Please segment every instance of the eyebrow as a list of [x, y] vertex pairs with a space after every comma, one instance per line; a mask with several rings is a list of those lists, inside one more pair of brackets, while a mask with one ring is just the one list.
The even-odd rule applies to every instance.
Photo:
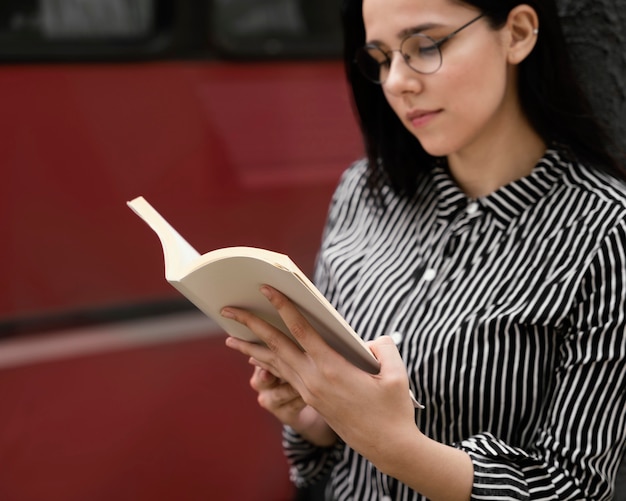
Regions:
[[400, 31], [397, 35], [398, 38], [403, 38], [409, 35], [422, 32], [427, 30], [444, 26], [439, 23], [434, 23], [425, 23], [415, 26], [404, 29]]
[[[408, 36], [425, 31], [436, 28], [442, 27], [445, 25], [438, 23], [431, 23], [425, 23], [411, 27], [406, 28], [397, 33], [396, 37], [399, 39], [402, 39]], [[368, 44], [384, 45], [382, 41], [378, 40], [367, 41], [367, 45]]]

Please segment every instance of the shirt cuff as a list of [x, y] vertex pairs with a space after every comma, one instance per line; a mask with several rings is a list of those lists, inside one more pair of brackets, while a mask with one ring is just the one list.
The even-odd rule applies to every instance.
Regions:
[[345, 444], [339, 440], [335, 445], [328, 447], [319, 447], [312, 444], [306, 440], [289, 426], [283, 426], [283, 441], [282, 443], [285, 455], [290, 465], [290, 478], [297, 488], [301, 488], [309, 486], [314, 484], [321, 479], [325, 477], [330, 470], [340, 459], [344, 453]]

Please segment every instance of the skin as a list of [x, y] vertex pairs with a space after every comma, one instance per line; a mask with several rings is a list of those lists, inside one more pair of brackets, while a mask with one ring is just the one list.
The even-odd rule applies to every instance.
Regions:
[[[392, 69], [383, 89], [388, 102], [410, 132], [419, 140], [426, 151], [435, 156], [447, 156], [451, 172], [460, 187], [472, 198], [483, 196], [514, 180], [528, 175], [545, 150], [545, 145], [525, 118], [518, 99], [517, 66], [533, 48], [536, 40], [531, 28], [538, 25], [535, 12], [527, 6], [518, 6], [510, 15], [511, 24], [499, 31], [492, 31], [484, 18], [468, 27], [443, 45], [443, 66], [433, 75], [420, 75], [409, 68], [397, 52], [393, 53]], [[376, 41], [384, 47], [393, 49], [399, 46], [402, 30], [407, 29], [407, 20], [416, 20], [408, 25], [415, 26], [427, 23], [435, 26], [421, 32], [436, 39], [442, 38], [478, 15], [478, 11], [471, 7], [445, 0], [434, 1], [394, 0], [393, 7], [380, 0], [364, 0], [363, 11], [367, 41]], [[424, 126], [416, 127], [406, 118], [411, 110], [438, 111], [437, 115]]]
[[[291, 332], [305, 350], [301, 351], [289, 338], [247, 311], [228, 307], [221, 314], [246, 326], [265, 342], [266, 347], [229, 337], [225, 345], [246, 355], [255, 368], [249, 384], [257, 391], [260, 405], [316, 446], [332, 446], [338, 437], [384, 472], [433, 500], [469, 500], [473, 481], [473, 466], [468, 455], [464, 452], [429, 439], [415, 425], [413, 405], [408, 397], [409, 385], [405, 366], [392, 339], [384, 335], [368, 345], [381, 364], [380, 374], [372, 375], [356, 368], [327, 346], [286, 297], [270, 287], [264, 286], [260, 290], [278, 311]], [[534, 47], [536, 37], [532, 30], [539, 25], [533, 8], [521, 4], [512, 11], [505, 27], [496, 32], [482, 18], [443, 46], [443, 67], [436, 73], [427, 76], [414, 73], [394, 51], [390, 75], [383, 88], [388, 103], [430, 154], [447, 156], [452, 175], [469, 197], [482, 196], [530, 172], [546, 147], [522, 114], [517, 96], [516, 67]], [[424, 32], [434, 38], [443, 37], [476, 16], [478, 12], [464, 4], [447, 0], [364, 0], [363, 11], [367, 39], [393, 50], [399, 46], [402, 30], [426, 23], [436, 25]], [[406, 116], [414, 109], [437, 111], [433, 117], [417, 128]]]

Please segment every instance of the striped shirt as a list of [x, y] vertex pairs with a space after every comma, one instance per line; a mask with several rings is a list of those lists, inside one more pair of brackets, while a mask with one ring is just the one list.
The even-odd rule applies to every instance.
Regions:
[[[427, 436], [468, 452], [475, 466], [472, 499], [609, 500], [626, 439], [626, 186], [613, 178], [570, 161], [557, 150], [548, 150], [530, 175], [481, 198], [470, 201], [440, 165], [424, 176], [414, 197], [400, 197], [388, 188], [383, 188], [384, 211], [368, 193], [365, 161], [356, 163], [344, 173], [331, 204], [315, 276], [319, 288], [366, 341], [390, 333], [405, 361], [412, 390], [426, 408], [416, 412], [416, 423]], [[327, 498], [339, 500], [421, 500], [422, 496], [381, 472], [343, 443], [331, 448], [315, 448], [286, 426], [283, 441], [295, 485], [309, 485], [330, 471]]]

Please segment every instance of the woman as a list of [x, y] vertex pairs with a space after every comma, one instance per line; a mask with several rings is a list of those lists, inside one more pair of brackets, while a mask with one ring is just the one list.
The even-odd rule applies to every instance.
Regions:
[[[267, 287], [262, 289], [306, 351], [302, 353], [291, 341], [248, 312], [227, 307], [222, 314], [246, 325], [267, 343], [267, 348], [228, 338], [227, 345], [249, 356], [256, 367], [251, 381], [261, 404], [285, 424], [284, 442], [296, 485], [311, 485], [330, 472], [327, 498], [344, 500], [419, 499], [609, 499], [626, 438], [626, 173], [607, 153], [607, 142], [573, 78], [553, 1], [348, 0], [344, 7], [346, 66], [365, 140], [368, 158], [346, 170], [331, 205], [316, 273], [317, 285], [368, 344], [382, 365], [376, 377], [357, 370], [326, 346], [284, 295]], [[406, 395], [410, 388], [426, 408], [416, 411]]]

